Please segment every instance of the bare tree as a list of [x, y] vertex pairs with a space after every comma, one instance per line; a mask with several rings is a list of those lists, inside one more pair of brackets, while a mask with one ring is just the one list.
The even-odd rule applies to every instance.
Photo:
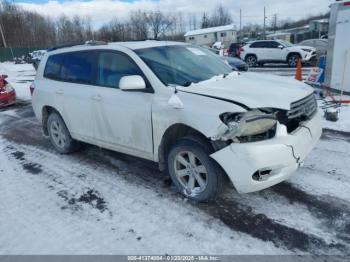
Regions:
[[158, 11], [153, 11], [155, 12], [151, 12], [147, 13], [147, 23], [151, 32], [152, 32], [154, 40], [155, 39], [157, 39], [167, 31], [170, 27], [170, 26], [174, 24], [174, 19], [172, 15], [164, 15], [162, 12]]
[[209, 27], [221, 26], [231, 24], [233, 23], [232, 17], [226, 9], [225, 9], [221, 4], [217, 6], [214, 11], [211, 15], [208, 22], [208, 27], [211, 26]]
[[210, 20], [207, 14], [205, 13], [207, 12], [204, 12], [202, 18], [201, 24], [201, 28], [206, 28], [210, 27]]
[[130, 13], [130, 25], [133, 35], [133, 39], [147, 39], [148, 37], [148, 23], [147, 16], [146, 12], [139, 10], [138, 11]]

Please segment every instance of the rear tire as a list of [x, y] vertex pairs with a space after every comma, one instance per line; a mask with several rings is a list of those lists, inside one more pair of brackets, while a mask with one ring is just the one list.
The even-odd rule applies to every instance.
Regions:
[[222, 191], [224, 180], [224, 173], [218, 164], [209, 156], [211, 153], [210, 147], [206, 143], [195, 137], [184, 137], [186, 138], [179, 139], [171, 148], [167, 158], [168, 171], [173, 182], [180, 193], [188, 198], [198, 202], [207, 202], [215, 199]]
[[254, 67], [257, 63], [257, 59], [255, 55], [247, 55], [245, 59], [245, 61], [248, 65], [250, 67]]
[[51, 143], [59, 153], [63, 154], [67, 154], [76, 151], [79, 147], [79, 143], [72, 138], [63, 120], [59, 114], [55, 112], [54, 112], [49, 115], [47, 123], [47, 127]]

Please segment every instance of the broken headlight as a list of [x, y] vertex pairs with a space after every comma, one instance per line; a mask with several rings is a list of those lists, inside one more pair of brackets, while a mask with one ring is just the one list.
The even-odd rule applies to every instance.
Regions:
[[232, 139], [236, 137], [244, 137], [253, 136], [265, 133], [271, 129], [276, 125], [277, 121], [276, 116], [272, 114], [265, 113], [259, 110], [253, 110], [243, 113], [225, 113], [220, 115], [220, 119], [227, 126], [221, 130], [219, 135], [221, 139], [225, 140]]

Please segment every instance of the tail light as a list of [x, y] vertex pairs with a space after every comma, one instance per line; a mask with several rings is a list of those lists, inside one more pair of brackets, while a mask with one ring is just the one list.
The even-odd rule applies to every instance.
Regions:
[[240, 56], [243, 51], [244, 53], [244, 49], [243, 48], [239, 48], [237, 51], [237, 55]]
[[30, 85], [30, 89], [31, 97], [33, 95], [35, 88], [35, 84], [33, 81], [32, 84]]
[[343, 2], [344, 6], [350, 6], [350, 2], [344, 2], [344, 4]]

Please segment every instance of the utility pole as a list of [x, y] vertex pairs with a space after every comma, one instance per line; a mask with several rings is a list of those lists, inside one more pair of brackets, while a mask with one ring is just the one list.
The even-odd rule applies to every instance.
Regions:
[[239, 30], [240, 34], [239, 32], [240, 39], [238, 40], [242, 41], [242, 9], [240, 9], [240, 32]]
[[264, 16], [263, 31], [263, 40], [267, 39], [266, 38], [266, 8], [264, 5]]
[[273, 26], [274, 30], [274, 33], [276, 33], [277, 27], [277, 14], [274, 14], [274, 22]]
[[2, 26], [1, 21], [0, 23], [0, 31], [2, 39], [3, 44], [5, 48], [7, 48], [7, 44], [5, 39]]

